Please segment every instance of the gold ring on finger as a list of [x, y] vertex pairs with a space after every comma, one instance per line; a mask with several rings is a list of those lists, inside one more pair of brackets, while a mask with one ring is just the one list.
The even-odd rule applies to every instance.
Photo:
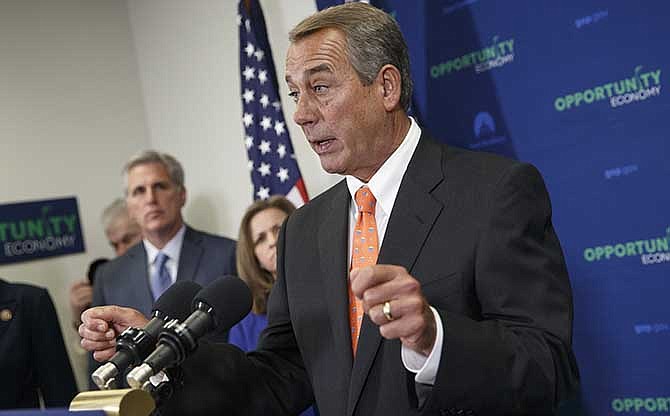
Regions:
[[391, 306], [390, 301], [385, 301], [382, 307], [382, 311], [385, 317], [388, 321], [392, 321], [395, 319], [394, 318], [391, 312]]

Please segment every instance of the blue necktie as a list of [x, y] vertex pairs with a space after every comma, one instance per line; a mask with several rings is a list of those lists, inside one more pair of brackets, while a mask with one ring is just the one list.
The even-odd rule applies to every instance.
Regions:
[[151, 277], [151, 288], [154, 300], [155, 300], [173, 283], [169, 272], [166, 266], [166, 263], [169, 258], [165, 253], [159, 252], [155, 260], [155, 266], [154, 272]]

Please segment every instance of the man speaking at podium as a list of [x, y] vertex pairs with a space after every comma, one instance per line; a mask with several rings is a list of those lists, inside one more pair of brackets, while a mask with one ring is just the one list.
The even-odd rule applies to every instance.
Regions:
[[[540, 174], [530, 165], [483, 153], [475, 153], [438, 144], [407, 115], [412, 90], [407, 48], [396, 22], [387, 14], [363, 3], [348, 3], [309, 16], [291, 31], [286, 63], [286, 80], [296, 107], [294, 117], [327, 172], [345, 175], [345, 179], [290, 216], [281, 230], [278, 247], [278, 279], [268, 302], [268, 326], [261, 336], [257, 350], [246, 355], [230, 345], [204, 345], [182, 365], [184, 387], [164, 409], [169, 413], [295, 415], [315, 401], [322, 415], [369, 415], [554, 414], [559, 403], [575, 390], [579, 375], [571, 347], [572, 313], [571, 290], [562, 251], [552, 225], [549, 198]], [[102, 320], [128, 326], [141, 320], [132, 310], [93, 309], [84, 313], [83, 344], [103, 359], [111, 354], [109, 341], [96, 328]]]

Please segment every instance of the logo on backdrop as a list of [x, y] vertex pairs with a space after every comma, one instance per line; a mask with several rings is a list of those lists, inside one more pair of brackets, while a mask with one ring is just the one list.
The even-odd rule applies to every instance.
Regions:
[[647, 71], [640, 65], [634, 68], [632, 77], [620, 79], [620, 80], [603, 84], [580, 91], [557, 97], [554, 101], [554, 108], [559, 112], [570, 110], [585, 105], [589, 105], [600, 102], [605, 102], [609, 104], [611, 108], [615, 108], [644, 101], [660, 95], [661, 93], [661, 69], [655, 69]]
[[598, 23], [600, 21], [608, 17], [608, 10], [601, 10], [589, 15], [585, 16], [575, 19], [574, 24], [577, 29], [580, 29], [586, 26]]
[[645, 323], [641, 324], [634, 324], [634, 330], [637, 335], [648, 334], [653, 334], [670, 331], [670, 324], [666, 323]]
[[474, 70], [475, 73], [481, 73], [504, 66], [514, 61], [515, 54], [514, 49], [514, 38], [499, 40], [499, 36], [494, 36], [490, 45], [479, 50], [470, 52], [463, 55], [435, 65], [431, 66], [430, 71], [431, 78], [437, 78], [464, 70]]
[[614, 398], [611, 403], [611, 406], [614, 411], [618, 413], [628, 413], [651, 412], [657, 413], [660, 412], [667, 413], [670, 409], [670, 395], [667, 397], [628, 397]]
[[0, 264], [4, 264], [27, 261], [41, 258], [83, 252], [84, 246], [79, 218], [78, 207], [76, 198], [65, 198], [61, 199], [46, 200], [0, 205], [0, 259]]
[[474, 119], [473, 125], [474, 135], [476, 142], [469, 145], [469, 149], [478, 149], [502, 143], [506, 141], [508, 137], [496, 135], [496, 128], [495, 121], [489, 112], [478, 112]]
[[639, 166], [636, 164], [630, 164], [624, 166], [609, 168], [604, 171], [604, 176], [607, 180], [624, 176], [627, 176], [636, 172], [639, 170]]
[[606, 244], [607, 245], [586, 248], [583, 253], [584, 259], [588, 262], [608, 261], [632, 257], [639, 257], [642, 265], [649, 265], [670, 262], [670, 227], [667, 227], [665, 236], [647, 238], [647, 239]]

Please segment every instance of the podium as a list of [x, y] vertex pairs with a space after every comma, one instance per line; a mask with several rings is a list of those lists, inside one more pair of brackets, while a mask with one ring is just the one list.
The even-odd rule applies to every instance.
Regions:
[[137, 389], [124, 389], [118, 390], [89, 391], [80, 393], [71, 401], [69, 409], [57, 409], [41, 410], [37, 409], [0, 411], [0, 416], [149, 416], [155, 408], [155, 404], [151, 394], [143, 390]]
[[98, 410], [102, 410], [106, 416], [148, 416], [155, 408], [155, 403], [149, 392], [139, 389], [117, 389], [113, 390], [109, 390], [89, 391], [80, 393], [74, 398], [70, 404], [70, 414], [78, 416], [83, 415], [83, 411]]

